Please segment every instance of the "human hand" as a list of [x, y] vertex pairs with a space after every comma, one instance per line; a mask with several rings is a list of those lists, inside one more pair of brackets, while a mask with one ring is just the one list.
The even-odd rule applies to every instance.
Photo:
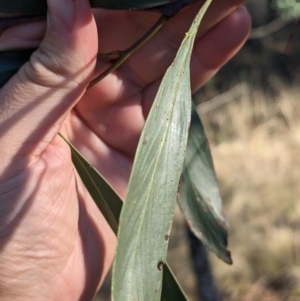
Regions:
[[[158, 18], [158, 14], [147, 12], [94, 10], [94, 18], [87, 0], [48, 0], [49, 14], [47, 30], [45, 35], [46, 23], [41, 21], [8, 29], [0, 35], [0, 50], [12, 48], [39, 46], [29, 62], [0, 90], [0, 153], [0, 300], [17, 300], [90, 300], [95, 293], [112, 261], [115, 244], [114, 235], [83, 185], [72, 164], [69, 146], [57, 135], [58, 130], [75, 145], [108, 180], [121, 196], [125, 195], [131, 167], [139, 137], [163, 74], [172, 61], [183, 37], [202, 3], [197, 3], [185, 9], [165, 24], [158, 34], [132, 56], [115, 72], [86, 92], [87, 83], [110, 65], [96, 60], [96, 53], [126, 49], [145, 33]], [[191, 63], [192, 87], [194, 91], [208, 80], [240, 47], [248, 34], [250, 22], [247, 13], [238, 6], [243, 0], [215, 0], [205, 18], [198, 35]]]

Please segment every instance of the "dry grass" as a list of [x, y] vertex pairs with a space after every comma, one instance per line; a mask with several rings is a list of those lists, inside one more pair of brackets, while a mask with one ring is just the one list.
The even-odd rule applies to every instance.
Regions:
[[232, 267], [227, 266], [212, 256], [213, 269], [224, 301], [285, 300], [300, 300], [300, 155], [300, 119], [299, 90], [287, 88], [277, 83], [279, 90], [276, 98], [268, 100], [263, 93], [247, 88], [241, 99], [237, 99], [214, 112], [207, 114], [203, 119], [212, 144], [212, 150], [215, 166], [224, 200], [225, 212], [230, 224], [230, 236], [229, 240], [234, 262]]
[[[202, 116], [203, 121], [210, 141], [217, 174], [224, 201], [225, 212], [230, 225], [229, 247], [232, 251], [234, 266], [228, 266], [212, 255], [211, 260], [214, 272], [223, 301], [293, 301], [300, 300], [300, 154], [300, 119], [299, 90], [295, 88], [288, 88], [279, 83], [275, 82], [278, 94], [271, 98], [253, 88], [245, 87], [241, 97], [237, 97], [230, 102]], [[190, 300], [195, 301], [195, 279], [190, 264], [188, 245], [186, 241], [183, 217], [177, 212], [170, 244], [169, 261]], [[106, 284], [95, 301], [109, 300]]]

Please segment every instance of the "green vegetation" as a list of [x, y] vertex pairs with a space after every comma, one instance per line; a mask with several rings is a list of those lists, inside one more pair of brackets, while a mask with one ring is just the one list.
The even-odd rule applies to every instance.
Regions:
[[298, 0], [273, 0], [272, 4], [273, 6], [284, 19], [288, 19], [299, 18], [300, 16], [300, 1]]
[[[300, 123], [299, 88], [286, 86], [282, 83], [275, 82], [279, 92], [277, 96], [272, 99], [262, 91], [249, 86], [242, 86], [243, 93], [227, 104], [201, 115], [204, 126], [207, 131], [225, 209], [225, 215], [229, 221], [229, 247], [232, 252], [233, 266], [227, 266], [214, 255], [210, 255], [213, 269], [223, 301], [297, 301], [300, 297], [300, 187], [299, 183], [300, 175]], [[178, 207], [171, 236], [168, 260], [190, 301], [195, 301], [196, 287], [189, 255], [188, 243], [186, 240], [185, 221]], [[95, 301], [107, 301], [107, 287], [104, 286]]]
[[[213, 266], [223, 300], [230, 301], [273, 300], [297, 300], [300, 296], [299, 282], [300, 278], [300, 227], [298, 223], [300, 216], [299, 196], [300, 160], [299, 152], [300, 142], [300, 112], [298, 101], [299, 89], [289, 88], [280, 83], [276, 83], [277, 96], [268, 102], [264, 93], [245, 84], [242, 95], [232, 99], [229, 103], [202, 115], [204, 126], [208, 134], [223, 198], [225, 202], [225, 212], [230, 222], [230, 247], [233, 251], [234, 266], [230, 267], [212, 257]], [[158, 97], [150, 114], [142, 136], [131, 178], [128, 195], [122, 212], [119, 233], [119, 243], [114, 270], [114, 292], [115, 300], [129, 299], [144, 299], [156, 292], [160, 293], [162, 287], [162, 267], [166, 262], [166, 254], [178, 184], [183, 162], [188, 130], [190, 107], [185, 100], [190, 97], [189, 78], [189, 60], [193, 40], [187, 42], [197, 32], [194, 27], [186, 36], [178, 57], [167, 73], [169, 77], [158, 93]], [[169, 256], [171, 264], [187, 292], [189, 300], [193, 300], [194, 291], [188, 259], [187, 244], [179, 243], [183, 238], [177, 235], [183, 235], [183, 218], [177, 213], [172, 237], [171, 248]], [[288, 19], [300, 17], [300, 1], [274, 0], [274, 5], [283, 17]], [[231, 262], [225, 247], [226, 226], [213, 244], [204, 240], [221, 258]], [[101, 205], [107, 213], [115, 232], [117, 232], [119, 211], [111, 216], [104, 196]], [[169, 203], [172, 197], [174, 202], [165, 209], [169, 218], [159, 214], [163, 202]], [[170, 95], [168, 90], [175, 91], [171, 106], [163, 101]], [[4, 67], [3, 73], [15, 71], [15, 64]], [[184, 92], [184, 107], [178, 103], [178, 95]], [[159, 127], [166, 130], [158, 133], [155, 127], [162, 121], [166, 122]], [[179, 263], [172, 259], [175, 253], [183, 259]], [[164, 226], [161, 233], [154, 229], [155, 224]], [[178, 159], [174, 167], [170, 162], [170, 156]], [[189, 209], [193, 208], [198, 195], [196, 191], [193, 205], [188, 204]], [[147, 282], [149, 292], [140, 288]], [[167, 237], [163, 243], [157, 239], [158, 232], [161, 238]], [[209, 231], [214, 227], [209, 227], [203, 237], [208, 238]], [[203, 208], [202, 214], [204, 221], [208, 215]], [[153, 270], [152, 262], [158, 263], [158, 269]], [[178, 125], [175, 131], [170, 127], [173, 123]], [[169, 190], [160, 183], [169, 183]], [[216, 222], [214, 214], [209, 225]], [[160, 294], [158, 295], [150, 300], [160, 300]], [[139, 203], [141, 197], [149, 202]], [[221, 203], [218, 194], [214, 199]], [[212, 186], [216, 187], [213, 174]], [[142, 178], [144, 185], [137, 185]], [[178, 128], [185, 132], [180, 135]], [[212, 164], [207, 169], [212, 172]], [[178, 132], [178, 136], [174, 136], [173, 132]], [[224, 238], [219, 243], [219, 237]]]

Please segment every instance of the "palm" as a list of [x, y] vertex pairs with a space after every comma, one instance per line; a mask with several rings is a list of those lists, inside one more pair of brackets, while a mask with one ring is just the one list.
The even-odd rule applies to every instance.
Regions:
[[[178, 15], [168, 22], [163, 29], [150, 41], [125, 62], [117, 71], [108, 76], [85, 94], [75, 107], [71, 119], [76, 120], [68, 133], [70, 139], [88, 158], [95, 167], [106, 177], [123, 197], [125, 194], [132, 163], [140, 134], [163, 75], [166, 69], [172, 62], [184, 34], [187, 30], [200, 5], [196, 4]], [[103, 53], [115, 50], [123, 50], [129, 47], [142, 36], [154, 23], [159, 17], [157, 13], [134, 12], [110, 12], [99, 10], [95, 12], [98, 21], [98, 28], [100, 44], [98, 52]], [[197, 88], [210, 77], [215, 70], [196, 70], [207, 66], [202, 66], [199, 60], [193, 67], [194, 82], [193, 89]], [[110, 65], [99, 62], [97, 68], [100, 73]], [[206, 24], [199, 36], [203, 35], [212, 24]], [[83, 135], [82, 128], [94, 134], [87, 139], [86, 131]], [[207, 62], [209, 68], [215, 62]], [[115, 26], [116, 22], [123, 26]], [[93, 150], [86, 153], [86, 149]], [[224, 15], [229, 12], [222, 12]], [[216, 67], [221, 63], [217, 62]]]
[[[26, 250], [35, 250], [38, 245], [37, 253], [24, 251], [18, 264], [8, 268], [8, 273], [14, 273], [20, 283], [32, 275], [39, 275], [35, 278], [36, 288], [32, 291], [38, 301], [41, 294], [55, 300], [87, 300], [91, 298], [106, 272], [112, 259], [115, 240], [114, 236], [82, 184], [72, 165], [69, 147], [55, 134], [59, 129], [88, 159], [108, 180], [121, 196], [125, 196], [127, 185], [138, 140], [163, 74], [172, 61], [184, 33], [188, 28], [200, 4], [195, 4], [172, 19], [166, 25], [155, 37], [139, 50], [119, 69], [85, 93], [69, 113], [64, 114], [44, 139], [47, 147], [40, 152], [39, 160], [30, 166], [25, 174], [23, 183], [15, 197], [28, 190], [28, 198], [22, 201], [28, 207], [23, 216], [31, 218], [21, 218], [22, 230], [15, 232]], [[235, 41], [227, 42], [224, 32], [232, 30], [236, 22], [242, 23], [241, 20], [223, 21], [222, 30], [217, 28], [208, 36], [203, 35], [233, 10], [243, 0], [236, 0], [220, 6], [225, 0], [220, 0], [211, 11], [210, 16], [199, 34], [197, 55], [193, 55], [191, 72], [193, 89], [197, 88], [213, 75], [217, 70], [238, 48], [246, 33], [249, 23], [247, 19], [244, 23], [244, 29], [237, 36]], [[126, 49], [145, 33], [159, 16], [153, 13], [123, 12], [110, 12], [99, 10], [94, 12], [98, 21], [99, 52]], [[90, 31], [95, 40], [82, 46], [85, 58], [92, 57], [96, 49], [96, 35], [92, 23]], [[38, 182], [38, 187], [28, 187], [28, 174], [35, 174], [33, 181]], [[108, 63], [98, 62], [95, 74], [107, 69]], [[224, 40], [224, 50], [213, 48], [221, 36]], [[29, 261], [36, 268], [25, 273], [21, 272]], [[8, 251], [15, 252], [15, 245], [7, 242]], [[81, 62], [83, 68], [91, 60]], [[34, 233], [34, 239], [25, 239]], [[38, 283], [46, 283], [43, 287]]]

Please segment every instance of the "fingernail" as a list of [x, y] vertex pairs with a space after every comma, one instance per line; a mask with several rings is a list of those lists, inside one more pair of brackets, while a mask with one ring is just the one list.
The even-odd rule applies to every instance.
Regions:
[[72, 32], [74, 25], [75, 13], [73, 0], [48, 0], [48, 16], [49, 24], [51, 28], [51, 30], [57, 34], [62, 35], [66, 35]]

